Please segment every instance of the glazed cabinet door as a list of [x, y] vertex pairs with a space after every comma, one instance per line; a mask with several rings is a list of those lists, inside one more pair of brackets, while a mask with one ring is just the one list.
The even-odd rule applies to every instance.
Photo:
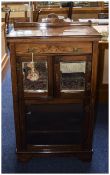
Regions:
[[42, 99], [48, 99], [52, 98], [53, 94], [53, 90], [52, 83], [53, 79], [52, 74], [52, 59], [51, 57], [43, 56], [38, 56], [31, 54], [33, 55], [25, 56], [21, 56], [17, 58], [17, 69], [19, 70], [18, 73], [18, 83], [22, 92], [19, 92], [24, 96], [24, 100], [27, 99], [33, 99], [37, 98]]
[[69, 98], [73, 98], [83, 97], [87, 92], [89, 96], [91, 92], [91, 55], [87, 55], [81, 56], [75, 55], [77, 56], [59, 56], [55, 57], [54, 72], [55, 84], [55, 88], [54, 93], [56, 97]]

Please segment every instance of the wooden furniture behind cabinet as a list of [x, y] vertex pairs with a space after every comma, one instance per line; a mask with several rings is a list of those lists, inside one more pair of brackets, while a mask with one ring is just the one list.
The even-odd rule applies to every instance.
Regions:
[[99, 33], [88, 24], [74, 23], [56, 23], [58, 24], [50, 23], [16, 23], [14, 29], [6, 36], [10, 47], [10, 51], [13, 95], [14, 107], [14, 112], [16, 135], [16, 149], [17, 155], [20, 160], [27, 160], [32, 157], [48, 155], [73, 155], [79, 157], [80, 159], [89, 161], [92, 157], [92, 141], [94, 121], [94, 109], [96, 93], [97, 66], [98, 62], [98, 42], [100, 38]]
[[[32, 13], [33, 15], [33, 21], [36, 22], [37, 22], [39, 18], [39, 22], [40, 20], [41, 22], [42, 18], [46, 18], [48, 14], [52, 13], [56, 13], [58, 15], [65, 16], [63, 17], [67, 18], [69, 10], [67, 4], [66, 7], [62, 5], [66, 3], [64, 2], [57, 2], [57, 6], [53, 1], [53, 5], [49, 5], [51, 4], [47, 1], [47, 5], [45, 5], [45, 2], [33, 1], [30, 2], [30, 3], [27, 1], [23, 2], [23, 1], [21, 2], [2, 2], [2, 21], [5, 21], [5, 13], [4, 9], [8, 7], [10, 7], [11, 11], [10, 16], [10, 23], [14, 23], [14, 21], [20, 21], [25, 22], [32, 21]], [[75, 1], [77, 2], [73, 2], [74, 4], [73, 10], [72, 7], [69, 14], [72, 14], [68, 17], [70, 17], [75, 21], [76, 21], [80, 18], [98, 18], [98, 14], [101, 13], [108, 13], [108, 4], [107, 0], [105, 4], [105, 2], [80, 2], [82, 3]], [[73, 19], [72, 16], [71, 16], [73, 13]], [[69, 4], [71, 2], [70, 0]]]
[[7, 47], [6, 42], [7, 44], [6, 39], [6, 27], [4, 22], [2, 22], [1, 25], [1, 37], [2, 35], [1, 41], [2, 45], [1, 50], [2, 50], [1, 55], [2, 56], [1, 60], [2, 58], [1, 63], [2, 75], [2, 79], [4, 79], [8, 65], [9, 65], [9, 60]]
[[108, 25], [95, 25], [97, 26], [93, 26], [102, 36], [101, 40], [99, 42], [99, 55], [98, 70], [98, 76], [97, 89], [97, 93], [98, 101], [102, 103], [108, 103], [108, 65], [109, 55], [108, 57], [109, 53], [109, 46], [108, 33], [109, 35], [108, 29]]

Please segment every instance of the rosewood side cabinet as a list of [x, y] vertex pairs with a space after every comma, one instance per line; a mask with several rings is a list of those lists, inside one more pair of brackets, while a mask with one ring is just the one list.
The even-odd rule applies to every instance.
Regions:
[[16, 137], [16, 151], [18, 159], [22, 161], [25, 161], [33, 157], [49, 155], [68, 155], [77, 156], [80, 160], [90, 161], [92, 157], [92, 144], [94, 121], [94, 111], [96, 92], [97, 75], [98, 55], [98, 42], [101, 37], [97, 31], [87, 24], [75, 23], [54, 24], [38, 23], [16, 23], [16, 24], [7, 36], [7, 40], [9, 45], [10, 52], [12, 83], [14, 114]]

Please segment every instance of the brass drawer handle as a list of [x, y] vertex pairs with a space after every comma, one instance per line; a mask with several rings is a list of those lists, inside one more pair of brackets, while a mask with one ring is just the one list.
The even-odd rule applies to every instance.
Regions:
[[73, 48], [73, 52], [78, 53], [82, 52], [82, 48]]

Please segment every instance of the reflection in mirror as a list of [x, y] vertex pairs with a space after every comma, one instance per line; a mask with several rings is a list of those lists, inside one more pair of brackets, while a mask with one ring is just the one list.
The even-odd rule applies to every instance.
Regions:
[[69, 63], [65, 62], [61, 62], [60, 64], [61, 78], [60, 86], [61, 92], [68, 93], [70, 93], [80, 91], [84, 91], [85, 89], [85, 70], [86, 64], [83, 60], [83, 62], [79, 61], [80, 62], [70, 62], [72, 63], [68, 62]]
[[48, 71], [47, 62], [42, 60], [38, 60], [35, 62], [22, 62], [22, 67], [23, 77], [23, 81], [24, 91], [27, 92], [35, 92], [40, 93], [47, 92], [48, 90]]

